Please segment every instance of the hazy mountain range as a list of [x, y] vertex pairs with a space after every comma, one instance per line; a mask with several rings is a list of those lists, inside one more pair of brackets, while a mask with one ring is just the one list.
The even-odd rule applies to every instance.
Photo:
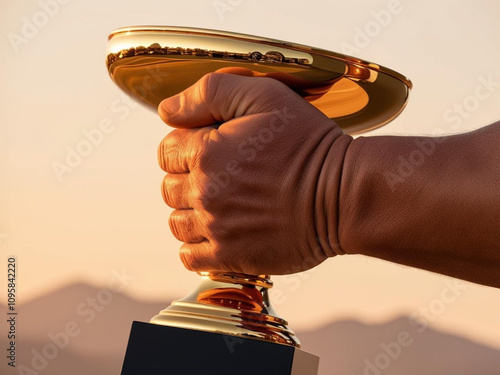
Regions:
[[[142, 303], [117, 292], [110, 293], [98, 288], [83, 284], [74, 284], [19, 306], [18, 315], [17, 372], [1, 363], [0, 368], [9, 370], [5, 374], [90, 375], [106, 375], [119, 374], [127, 342], [132, 320], [147, 321], [170, 303], [170, 299], [160, 303]], [[383, 324], [367, 325], [351, 320], [333, 322], [317, 330], [297, 333], [305, 349], [321, 356], [320, 375], [500, 375], [500, 351], [471, 341], [461, 337], [441, 332], [428, 328], [421, 333], [418, 326], [410, 325], [408, 317], [401, 317]], [[1, 324], [1, 343], [2, 353], [8, 347], [5, 324]], [[21, 365], [26, 367], [25, 372], [18, 372]], [[4, 312], [6, 306], [0, 305]], [[6, 361], [2, 354], [2, 362]]]

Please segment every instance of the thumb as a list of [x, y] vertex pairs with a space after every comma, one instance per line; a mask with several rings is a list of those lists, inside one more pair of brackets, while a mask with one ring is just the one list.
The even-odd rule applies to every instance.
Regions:
[[267, 78], [243, 76], [233, 74], [215, 73], [208, 73], [193, 85], [182, 92], [162, 101], [158, 108], [158, 112], [163, 121], [172, 127], [185, 128], [191, 128], [202, 127], [228, 121], [237, 117], [273, 110], [275, 105], [271, 108], [272, 102], [276, 103], [276, 98], [285, 98], [285, 90], [290, 91], [285, 85], [273, 79]]

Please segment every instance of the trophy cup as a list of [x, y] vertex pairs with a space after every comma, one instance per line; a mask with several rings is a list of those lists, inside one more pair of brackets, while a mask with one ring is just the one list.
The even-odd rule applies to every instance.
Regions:
[[[186, 89], [207, 73], [218, 71], [227, 72], [237, 70], [251, 76], [264, 76], [280, 80], [337, 123], [346, 133], [355, 134], [379, 127], [394, 119], [404, 109], [412, 85], [409, 80], [397, 72], [373, 63], [337, 53], [303, 45], [265, 38], [222, 31], [180, 27], [139, 26], [116, 29], [109, 37], [106, 63], [111, 79], [125, 92], [154, 110], [162, 100]], [[294, 375], [317, 375], [319, 357], [300, 349], [300, 343], [286, 321], [276, 314], [268, 297], [272, 282], [266, 275], [228, 273], [201, 273], [201, 284], [190, 296], [175, 302], [152, 319], [150, 323], [133, 322], [121, 375], [185, 374]]]

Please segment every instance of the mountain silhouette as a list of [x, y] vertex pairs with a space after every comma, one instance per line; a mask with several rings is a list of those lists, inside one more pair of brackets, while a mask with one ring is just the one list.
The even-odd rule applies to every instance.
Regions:
[[[410, 324], [409, 317], [400, 317], [382, 324], [370, 325], [350, 320], [338, 321], [316, 330], [307, 332], [298, 332], [303, 348], [320, 356], [320, 375], [483, 375], [500, 375], [500, 351], [488, 347], [458, 336]], [[404, 337], [405, 346], [399, 344], [398, 338]]]
[[[172, 299], [167, 298], [162, 303], [143, 303], [118, 292], [81, 283], [70, 285], [18, 306], [17, 366], [24, 366], [41, 374], [54, 375], [111, 375], [120, 373], [132, 321], [148, 321], [161, 310], [169, 305]], [[369, 325], [352, 320], [337, 321], [312, 331], [297, 332], [304, 349], [320, 356], [320, 375], [500, 375], [500, 351], [455, 335], [428, 328], [422, 331], [421, 327], [410, 324], [408, 317], [400, 317], [385, 323]], [[2, 324], [0, 341], [2, 349], [7, 346], [6, 326]], [[6, 375], [18, 373], [9, 368]], [[5, 312], [5, 305], [1, 305], [1, 310]]]

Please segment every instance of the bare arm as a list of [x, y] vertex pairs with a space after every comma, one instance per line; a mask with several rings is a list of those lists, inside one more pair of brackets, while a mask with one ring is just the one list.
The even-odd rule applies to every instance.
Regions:
[[444, 137], [398, 137], [394, 136], [360, 137], [352, 142], [345, 157], [339, 207], [339, 235], [342, 248], [348, 253], [358, 253], [466, 279], [478, 283], [500, 287], [500, 122], [469, 133]]
[[174, 209], [169, 222], [174, 236], [183, 242], [179, 256], [187, 268], [194, 271], [229, 271], [253, 274], [287, 274], [306, 270], [333, 256], [344, 254], [363, 254], [446, 274], [500, 288], [500, 125], [496, 124], [471, 133], [441, 138], [419, 137], [361, 137], [354, 140], [328, 118], [287, 87], [273, 79], [219, 73], [206, 76], [186, 91], [162, 102], [158, 112], [165, 122], [175, 128], [159, 146], [159, 164], [167, 173], [162, 185], [164, 201]]

